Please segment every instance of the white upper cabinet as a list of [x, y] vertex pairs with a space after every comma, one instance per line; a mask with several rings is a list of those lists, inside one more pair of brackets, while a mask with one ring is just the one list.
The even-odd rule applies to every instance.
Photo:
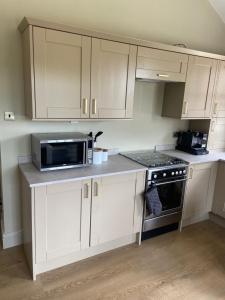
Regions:
[[161, 50], [144, 47], [138, 47], [137, 66], [136, 74], [136, 78], [144, 79], [149, 80], [172, 81], [179, 82], [185, 82], [186, 78], [187, 65], [188, 61], [188, 55], [179, 53]]
[[218, 71], [215, 84], [215, 89], [213, 105], [212, 112], [212, 116], [215, 117], [225, 117], [225, 61], [220, 61], [218, 67]]
[[133, 104], [135, 77], [137, 47], [132, 45], [115, 42], [92, 38], [92, 49], [91, 72], [91, 118], [132, 118], [133, 110]]
[[216, 73], [217, 61], [212, 59], [194, 56], [190, 56], [188, 66], [186, 83], [185, 88], [183, 105], [182, 118], [210, 118], [211, 114], [211, 109], [215, 77]]
[[211, 116], [211, 111], [213, 96], [213, 92], [216, 74], [217, 66], [217, 60], [212, 59], [204, 57], [193, 56], [189, 56], [188, 66], [187, 70], [186, 83], [166, 83], [164, 95], [164, 99], [162, 115], [169, 117], [185, 119], [209, 119]]
[[89, 115], [87, 102], [90, 96], [90, 69], [91, 47], [91, 38], [69, 33], [52, 30], [37, 27], [33, 27], [33, 34], [34, 60], [35, 106], [35, 119], [64, 119], [87, 118]]
[[[131, 119], [133, 115], [133, 110], [135, 79], [165, 82], [164, 102], [162, 116], [184, 119], [208, 119], [212, 117], [225, 117], [224, 85], [225, 75], [225, 60], [224, 56], [201, 52], [167, 45], [163, 45], [141, 40], [120, 37], [54, 24], [24, 18], [19, 27], [22, 33], [24, 62], [25, 94], [27, 115], [34, 120], [62, 120], [66, 121], [84, 119]], [[216, 77], [217, 61], [219, 61], [219, 71]]]
[[27, 102], [27, 111], [29, 116], [35, 120], [54, 120], [93, 119], [121, 119], [132, 118], [133, 114], [133, 103], [135, 80], [137, 46], [90, 37], [72, 33], [33, 26], [26, 29], [23, 33], [25, 85], [25, 94]]

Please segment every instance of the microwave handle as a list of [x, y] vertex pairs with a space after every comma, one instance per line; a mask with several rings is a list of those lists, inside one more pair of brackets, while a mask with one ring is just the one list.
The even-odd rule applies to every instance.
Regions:
[[83, 164], [86, 164], [86, 156], [87, 158], [86, 153], [87, 147], [86, 146], [86, 142], [83, 142]]

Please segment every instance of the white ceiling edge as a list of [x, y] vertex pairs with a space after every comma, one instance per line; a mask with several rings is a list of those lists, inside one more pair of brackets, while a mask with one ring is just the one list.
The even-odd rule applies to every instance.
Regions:
[[220, 17], [225, 24], [225, 0], [208, 0], [211, 5]]

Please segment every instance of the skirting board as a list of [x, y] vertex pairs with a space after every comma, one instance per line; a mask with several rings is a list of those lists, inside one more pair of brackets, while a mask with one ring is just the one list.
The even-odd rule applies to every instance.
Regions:
[[18, 232], [8, 233], [7, 234], [3, 232], [2, 237], [3, 249], [4, 249], [20, 245], [22, 244], [22, 239], [23, 241], [22, 235], [22, 231], [16, 231]]
[[183, 227], [196, 223], [209, 219], [209, 215], [210, 214], [206, 213], [200, 216], [186, 219], [182, 220], [182, 227]]
[[41, 263], [35, 266], [35, 271], [33, 274], [33, 280], [36, 280], [36, 275], [55, 269], [84, 259], [103, 253], [114, 250], [114, 249], [131, 244], [132, 244], [138, 241], [138, 234], [131, 234], [131, 235], [115, 240], [86, 249], [73, 253], [67, 255], [63, 257], [61, 257], [51, 260], [48, 262], [41, 264]]
[[225, 220], [224, 218], [217, 215], [211, 212], [210, 214], [209, 212], [209, 216], [210, 220], [218, 225], [219, 225], [224, 228], [225, 228]]

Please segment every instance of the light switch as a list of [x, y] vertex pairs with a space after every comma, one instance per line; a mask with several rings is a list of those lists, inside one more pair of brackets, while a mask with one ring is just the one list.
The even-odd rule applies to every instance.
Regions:
[[15, 120], [15, 116], [14, 112], [5, 112], [4, 120], [5, 119], [7, 121], [14, 121]]

